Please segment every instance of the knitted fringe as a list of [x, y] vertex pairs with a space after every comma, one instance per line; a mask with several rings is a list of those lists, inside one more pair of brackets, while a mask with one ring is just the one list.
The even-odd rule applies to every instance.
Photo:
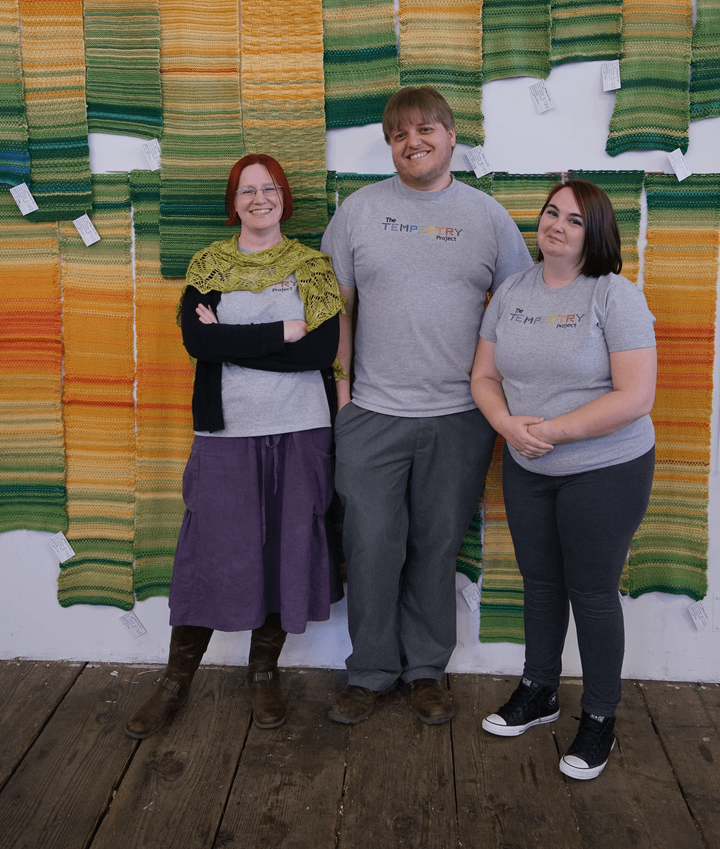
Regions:
[[92, 209], [92, 199], [85, 94], [85, 73], [82, 0], [19, 0], [22, 40], [22, 58], [26, 112], [31, 160], [31, 190], [40, 209], [26, 216], [27, 220], [46, 221], [73, 219]]
[[517, 225], [533, 258], [537, 256], [537, 225], [540, 212], [550, 190], [561, 180], [561, 175], [556, 173], [531, 175], [511, 174], [503, 172], [495, 172], [492, 187], [493, 197], [505, 207]]
[[482, 11], [482, 26], [483, 78], [485, 82], [502, 78], [525, 76], [547, 78], [551, 72], [550, 57], [551, 27], [549, 0], [484, 0]]
[[[183, 277], [193, 254], [213, 241], [226, 237], [224, 200], [229, 170], [243, 154], [239, 84], [238, 0], [159, 0], [161, 19], [161, 65], [163, 85], [163, 123], [161, 209], [160, 220], [162, 273], [164, 277]], [[243, 16], [252, 14], [243, 3]], [[260, 146], [253, 151], [261, 152], [264, 147]]]
[[720, 116], [720, 2], [716, 0], [697, 0], [697, 21], [693, 31], [690, 90], [690, 121]]
[[61, 406], [61, 380], [62, 358], [58, 233], [56, 223], [31, 224], [24, 221], [11, 196], [5, 191], [0, 196], [0, 339], [0, 526], [0, 532], [22, 529], [56, 532], [66, 530], [65, 493], [65, 460]]
[[127, 610], [133, 607], [133, 533], [135, 436], [134, 431], [133, 287], [130, 248], [131, 244], [130, 198], [127, 175], [94, 175], [94, 209], [93, 222], [103, 240], [86, 248], [72, 224], [61, 224], [61, 240], [65, 358], [64, 409], [67, 461], [67, 482], [68, 538], [77, 555], [62, 565], [58, 581], [58, 599], [63, 608], [78, 603], [115, 606]]
[[454, 112], [457, 141], [474, 146], [484, 142], [483, 117], [481, 109], [483, 76], [482, 69], [482, 0], [470, 0], [461, 4], [455, 0], [399, 0], [400, 44], [400, 85], [432, 85], [442, 93]]
[[162, 131], [162, 97], [160, 81], [160, 24], [158, 0], [84, 0], [87, 77], [87, 111], [89, 131], [129, 135], [144, 138], [160, 138]]
[[398, 52], [393, 0], [323, 0], [325, 100], [326, 127], [330, 128], [363, 125], [381, 121], [384, 108], [390, 96], [399, 86]]
[[551, 39], [551, 62], [553, 66], [573, 62], [619, 59], [622, 52], [621, 30], [622, 26], [622, 0], [552, 0], [551, 7], [552, 30]]
[[0, 6], [0, 185], [15, 186], [22, 182], [30, 183], [30, 156], [28, 144], [28, 131], [25, 110], [20, 52], [19, 15], [18, 0], [8, 0]]
[[645, 181], [648, 203], [648, 244], [645, 255], [644, 290], [650, 308], [657, 319], [655, 329], [658, 348], [658, 387], [652, 415], [656, 431], [656, 469], [649, 508], [632, 544], [629, 572], [629, 593], [634, 597], [656, 590], [702, 599], [707, 590], [708, 512], [715, 315], [720, 219], [720, 175], [694, 175], [679, 183], [674, 176], [647, 176]]
[[616, 103], [610, 123], [606, 152], [613, 156], [632, 149], [646, 149], [672, 151], [679, 147], [683, 152], [687, 152], [689, 121], [689, 73], [692, 31], [692, 0], [654, 0], [651, 5], [645, 0], [625, 0], [623, 7], [623, 57], [620, 62], [622, 86], [616, 93]]

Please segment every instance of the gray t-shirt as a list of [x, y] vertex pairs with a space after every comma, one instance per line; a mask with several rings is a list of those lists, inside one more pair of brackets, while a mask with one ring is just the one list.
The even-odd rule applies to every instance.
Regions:
[[425, 417], [450, 414], [474, 409], [469, 380], [488, 288], [494, 289], [508, 276], [532, 264], [530, 256], [516, 225], [502, 206], [487, 195], [456, 180], [443, 191], [427, 192], [409, 189], [396, 177], [362, 188], [346, 199], [331, 221], [322, 240], [322, 250], [330, 255], [340, 285], [357, 288], [358, 320], [355, 341], [353, 402], [363, 408], [381, 413], [407, 417]]
[[[511, 415], [539, 416], [548, 420], [576, 409], [613, 389], [609, 353], [655, 346], [654, 317], [648, 309], [643, 293], [627, 279], [613, 273], [594, 279], [581, 275], [565, 287], [555, 290], [544, 283], [541, 264], [507, 279], [488, 305], [480, 336], [495, 344], [495, 363], [503, 378], [503, 388]], [[557, 445], [543, 457], [529, 461], [510, 448], [513, 458], [528, 471], [550, 475], [572, 474], [630, 461], [649, 451], [654, 443], [654, 427], [648, 414], [629, 425], [608, 435]]]

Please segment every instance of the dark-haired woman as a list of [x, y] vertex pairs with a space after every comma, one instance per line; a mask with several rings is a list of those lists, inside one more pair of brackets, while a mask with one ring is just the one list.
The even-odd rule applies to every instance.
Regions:
[[557, 689], [571, 603], [576, 624], [583, 675], [582, 716], [576, 738], [559, 763], [562, 773], [581, 780], [599, 776], [614, 745], [615, 710], [620, 701], [624, 638], [623, 615], [618, 593], [619, 581], [631, 540], [647, 509], [654, 467], [654, 429], [649, 415], [654, 399], [656, 376], [654, 320], [639, 289], [621, 275], [620, 240], [614, 213], [606, 195], [590, 182], [572, 180], [553, 189], [542, 210], [538, 224], [539, 264], [506, 280], [494, 296], [485, 315], [472, 376], [472, 393], [481, 411], [506, 441], [503, 465], [503, 487], [509, 527], [524, 585], [525, 663], [521, 681], [507, 703], [482, 721], [486, 731], [502, 736], [518, 736], [531, 727], [559, 717]]
[[270, 156], [246, 155], [231, 170], [226, 193], [227, 225], [241, 224], [240, 232], [197, 253], [190, 262], [179, 308], [184, 345], [196, 362], [192, 407], [195, 439], [182, 484], [186, 510], [177, 547], [170, 596], [172, 634], [167, 669], [154, 694], [127, 722], [126, 733], [140, 739], [155, 733], [183, 703], [213, 631], [252, 630], [248, 675], [254, 723], [261, 728], [277, 727], [286, 719], [285, 701], [279, 685], [277, 663], [287, 633], [304, 633], [307, 622], [329, 619], [331, 603], [343, 594], [328, 548], [324, 519], [333, 493], [331, 466], [331, 422], [336, 406], [333, 366], [338, 346], [341, 299], [329, 257], [281, 235], [280, 224], [293, 214], [292, 193], [280, 164]]

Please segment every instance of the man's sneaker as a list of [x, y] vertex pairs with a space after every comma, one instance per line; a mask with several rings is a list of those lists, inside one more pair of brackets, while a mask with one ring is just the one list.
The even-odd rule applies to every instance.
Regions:
[[557, 690], [534, 683], [524, 677], [507, 703], [482, 721], [482, 727], [487, 731], [496, 735], [508, 737], [519, 736], [532, 726], [555, 721], [560, 715]]
[[560, 761], [559, 767], [561, 772], [570, 777], [581, 780], [586, 780], [595, 778], [602, 772], [607, 763], [609, 755], [615, 744], [614, 727], [616, 717], [606, 717], [589, 714], [582, 709], [579, 730], [574, 741]]

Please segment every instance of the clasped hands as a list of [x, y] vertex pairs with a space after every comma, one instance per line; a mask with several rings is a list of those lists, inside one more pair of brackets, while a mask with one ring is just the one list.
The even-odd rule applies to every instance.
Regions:
[[543, 428], [546, 419], [530, 416], [509, 416], [504, 426], [500, 432], [508, 444], [522, 456], [530, 460], [536, 459], [543, 456], [553, 449], [553, 444], [548, 441], [547, 428]]

